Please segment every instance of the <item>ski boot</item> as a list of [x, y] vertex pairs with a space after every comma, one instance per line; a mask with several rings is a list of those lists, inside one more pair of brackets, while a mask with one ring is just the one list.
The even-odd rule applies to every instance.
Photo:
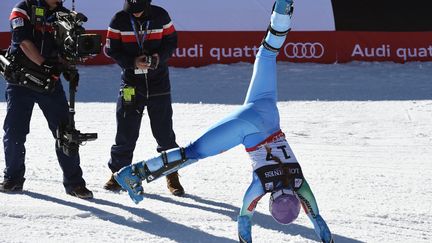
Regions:
[[122, 188], [126, 190], [131, 199], [137, 204], [144, 199], [144, 190], [142, 186], [142, 182], [145, 178], [144, 163], [137, 163], [122, 168], [122, 169], [114, 174], [114, 178]]
[[286, 38], [286, 36], [291, 29], [291, 19], [293, 12], [293, 0], [279, 0], [274, 3], [273, 10], [271, 17], [270, 25], [269, 25], [265, 36], [262, 41], [262, 45], [267, 49], [273, 52], [277, 53], [283, 44]]

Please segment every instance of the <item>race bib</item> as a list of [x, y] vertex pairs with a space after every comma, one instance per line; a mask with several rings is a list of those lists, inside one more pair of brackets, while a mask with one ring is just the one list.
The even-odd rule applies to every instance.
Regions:
[[303, 176], [301, 168], [298, 163], [290, 163], [286, 164], [282, 164], [270, 165], [264, 166], [254, 171], [259, 178], [261, 183], [263, 187], [266, 192], [270, 192], [284, 188], [289, 188], [293, 190], [300, 188], [303, 182]]
[[12, 29], [17, 29], [15, 28], [23, 27], [24, 25], [24, 19], [20, 17], [18, 17], [13, 19], [12, 19], [11, 23], [12, 27]]

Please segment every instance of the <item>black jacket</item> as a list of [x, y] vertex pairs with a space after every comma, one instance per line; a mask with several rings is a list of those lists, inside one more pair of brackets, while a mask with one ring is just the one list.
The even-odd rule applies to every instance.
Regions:
[[[152, 5], [151, 12], [149, 16], [137, 19], [125, 11], [121, 11], [115, 14], [111, 21], [107, 35], [107, 42], [106, 46], [107, 54], [115, 60], [123, 70], [122, 75], [122, 79], [124, 83], [137, 87], [140, 94], [149, 98], [155, 96], [170, 94], [170, 85], [168, 65], [167, 62], [177, 47], [177, 34], [173, 24], [167, 11], [160, 7]], [[158, 68], [154, 70], [148, 70], [148, 74], [135, 74], [134, 59], [142, 54], [151, 55], [156, 53], [160, 56], [160, 62]], [[142, 50], [140, 49], [137, 38], [140, 41], [145, 34], [145, 39]], [[132, 20], [136, 27], [133, 27]]]
[[[64, 12], [69, 12], [69, 10], [61, 6], [60, 6], [53, 10], [47, 10], [46, 15], [46, 23], [43, 25], [35, 25], [31, 23], [32, 9], [32, 5], [38, 6], [38, 2], [35, 0], [28, 0], [19, 2], [12, 10], [9, 18], [11, 27], [12, 37], [11, 47], [10, 51], [13, 53], [23, 54], [21, 48], [19, 47], [22, 41], [28, 40], [34, 43], [36, 47], [40, 50], [42, 49], [42, 55], [46, 58], [57, 58], [59, 49], [56, 44], [53, 33], [54, 31], [52, 24], [54, 13], [59, 11]], [[40, 1], [41, 7], [49, 8], [44, 1]]]

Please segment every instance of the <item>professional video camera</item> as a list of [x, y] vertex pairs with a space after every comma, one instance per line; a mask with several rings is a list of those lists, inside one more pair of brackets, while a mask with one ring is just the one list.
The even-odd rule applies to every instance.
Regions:
[[76, 62], [80, 60], [89, 56], [99, 54], [101, 51], [101, 36], [96, 34], [87, 34], [85, 30], [82, 26], [88, 19], [84, 14], [72, 11], [67, 13], [65, 12], [56, 12], [56, 19], [53, 24], [55, 31], [54, 36], [61, 53], [62, 57], [68, 61]]
[[[70, 156], [77, 155], [80, 144], [97, 139], [97, 133], [82, 133], [75, 128], [75, 123], [74, 119], [75, 111], [75, 95], [79, 80], [79, 76], [76, 64], [93, 55], [101, 53], [101, 36], [96, 34], [87, 34], [82, 24], [87, 21], [87, 17], [83, 13], [70, 12], [56, 12], [55, 18], [52, 22], [54, 29], [54, 37], [59, 50], [60, 55], [64, 60], [62, 69], [63, 75], [69, 83], [69, 109], [68, 120], [59, 126], [56, 132], [57, 145], [66, 155]], [[23, 86], [42, 93], [48, 93], [54, 90], [58, 77], [53, 77], [49, 70], [34, 63], [23, 54], [17, 54], [11, 55], [4, 52], [0, 52], [0, 75], [4, 77], [10, 84]], [[46, 12], [43, 7], [33, 6], [33, 13], [31, 19], [32, 24], [45, 24], [46, 16]]]

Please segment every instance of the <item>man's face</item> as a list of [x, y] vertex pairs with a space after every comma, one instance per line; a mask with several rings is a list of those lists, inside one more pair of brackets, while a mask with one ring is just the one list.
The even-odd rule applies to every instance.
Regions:
[[137, 13], [133, 13], [133, 15], [137, 18], [141, 16], [144, 12], [144, 11]]
[[45, 1], [49, 7], [50, 9], [54, 9], [61, 1], [62, 0], [45, 0]]

